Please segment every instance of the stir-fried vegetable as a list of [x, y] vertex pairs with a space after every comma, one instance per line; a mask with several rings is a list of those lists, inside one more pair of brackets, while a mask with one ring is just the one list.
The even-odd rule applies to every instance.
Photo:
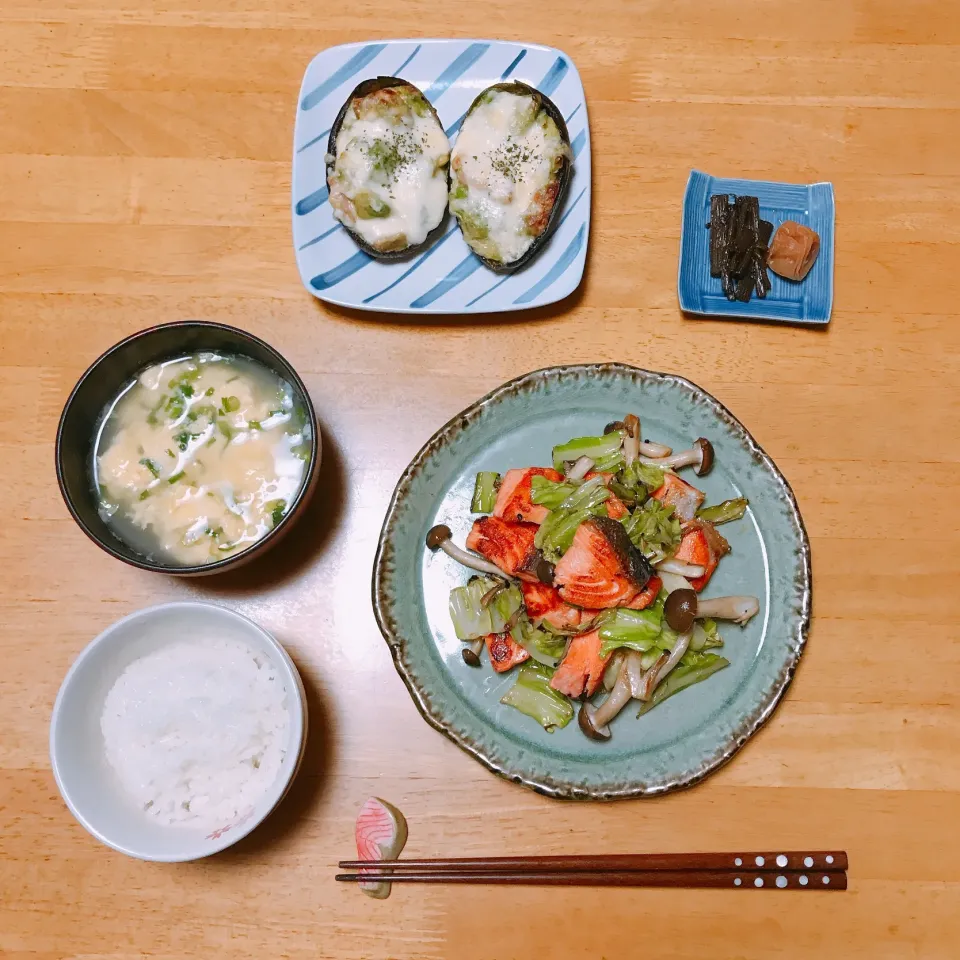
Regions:
[[624, 647], [641, 652], [651, 650], [656, 644], [661, 634], [662, 620], [662, 605], [655, 605], [644, 610], [634, 610], [627, 608], [619, 608], [611, 611], [602, 618], [599, 628], [602, 643], [600, 653], [602, 657], [608, 656], [613, 650]]
[[595, 459], [593, 468], [595, 472], [602, 473], [615, 473], [624, 465], [625, 461], [622, 450], [619, 449]]
[[486, 471], [481, 471], [476, 476], [475, 486], [471, 504], [471, 512], [491, 514], [495, 506], [500, 478], [499, 473]]
[[692, 685], [707, 679], [715, 673], [729, 665], [729, 661], [724, 657], [711, 653], [701, 653], [688, 651], [678, 665], [655, 689], [650, 700], [641, 707], [637, 717], [642, 716], [674, 694]]
[[566, 462], [574, 462], [583, 456], [588, 457], [596, 463], [602, 458], [617, 454], [621, 450], [624, 434], [623, 430], [616, 430], [599, 437], [587, 437], [571, 439], [568, 443], [553, 448], [553, 462], [555, 470], [562, 471]]
[[579, 481], [565, 481], [559, 482], [553, 481], [546, 477], [534, 475], [531, 479], [531, 501], [535, 504], [544, 506], [549, 510], [555, 510], [582, 485]]
[[680, 543], [681, 537], [681, 523], [674, 513], [673, 507], [662, 503], [654, 499], [649, 499], [621, 521], [634, 545], [652, 562], [657, 562], [672, 554]]
[[694, 651], [700, 651], [722, 646], [724, 642], [719, 634], [716, 622], [711, 619], [705, 619], [695, 624], [690, 649]]
[[[743, 517], [749, 502], [742, 497], [699, 509], [705, 495], [678, 475], [687, 468], [702, 476], [713, 466], [714, 448], [704, 437], [694, 441], [692, 448], [673, 455], [669, 447], [643, 440], [638, 416], [630, 414], [607, 425], [602, 435], [576, 438], [553, 449], [553, 469], [516, 466], [505, 478], [510, 494], [500, 506], [500, 516], [476, 519], [467, 541], [471, 552], [455, 547], [449, 528], [440, 524], [429, 532], [426, 544], [485, 574], [498, 570], [522, 579], [521, 589], [496, 575], [479, 577], [451, 592], [450, 611], [468, 663], [480, 665], [468, 641], [485, 637], [494, 670], [517, 670], [515, 686], [500, 700], [539, 722], [549, 733], [571, 721], [577, 696], [583, 698], [579, 722], [584, 734], [600, 741], [611, 738], [609, 723], [634, 699], [644, 701], [640, 716], [673, 695], [730, 665], [727, 659], [710, 651], [723, 645], [716, 619], [744, 624], [759, 611], [759, 598], [742, 596], [697, 598], [710, 574], [696, 578], [694, 571], [712, 571], [729, 548], [712, 526]], [[491, 515], [496, 508], [502, 478], [492, 470], [477, 473], [471, 510]], [[633, 567], [643, 562], [624, 540], [616, 524], [620, 522], [634, 548], [658, 566], [655, 577], [642, 576]], [[494, 640], [514, 652], [511, 658], [494, 658]], [[592, 699], [604, 676], [607, 698], [595, 704]], [[669, 572], [669, 565], [676, 561], [693, 580]], [[701, 539], [708, 549], [708, 558], [697, 553]], [[497, 522], [496, 537], [483, 526]]]
[[510, 619], [522, 607], [522, 596], [519, 589], [513, 585], [500, 590], [484, 605], [483, 600], [502, 582], [490, 577], [477, 577], [464, 586], [453, 589], [450, 594], [449, 609], [457, 637], [461, 640], [471, 640], [492, 633], [502, 632]]
[[515, 685], [502, 697], [500, 702], [514, 708], [537, 721], [548, 732], [566, 726], [574, 716], [574, 707], [567, 697], [551, 688], [550, 683], [553, 671], [541, 664], [528, 662], [520, 668]]
[[583, 521], [593, 516], [598, 516], [605, 512], [602, 504], [611, 496], [602, 477], [595, 477], [577, 486], [549, 515], [540, 526], [534, 540], [535, 546], [541, 549], [547, 560], [555, 563], [570, 546], [577, 529]]
[[701, 507], [697, 512], [697, 517], [716, 525], [742, 518], [746, 512], [749, 502], [746, 498], [735, 498], [713, 506]]
[[632, 464], [625, 466], [620, 475], [619, 482], [625, 487], [635, 491], [640, 488], [645, 488], [647, 492], [652, 492], [663, 485], [664, 471], [656, 466], [646, 464], [636, 459]]
[[514, 640], [526, 649], [535, 660], [549, 667], [555, 667], [564, 654], [569, 641], [569, 637], [554, 633], [545, 625], [534, 625], [525, 615], [515, 625], [511, 631], [511, 635]]

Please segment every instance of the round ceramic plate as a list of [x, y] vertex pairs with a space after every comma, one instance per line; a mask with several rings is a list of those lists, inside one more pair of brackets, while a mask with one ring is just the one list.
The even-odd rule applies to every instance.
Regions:
[[[810, 547], [793, 493], [784, 477], [739, 421], [717, 400], [686, 379], [612, 363], [552, 368], [527, 374], [496, 389], [451, 420], [420, 450], [399, 481], [387, 513], [375, 561], [373, 587], [375, 613], [398, 670], [425, 719], [494, 772], [549, 796], [574, 799], [610, 799], [654, 795], [694, 784], [731, 758], [769, 717], [790, 682], [807, 638], [811, 599]], [[751, 500], [747, 516], [721, 528], [733, 548], [710, 582], [707, 595], [752, 594], [761, 597], [761, 611], [745, 628], [721, 624], [729, 667], [671, 698], [638, 720], [635, 709], [625, 709], [613, 724], [612, 740], [600, 744], [584, 737], [575, 722], [549, 735], [534, 721], [498, 701], [515, 680], [512, 674], [496, 675], [485, 660], [481, 669], [466, 666], [448, 614], [449, 589], [467, 581], [469, 572], [440, 552], [433, 554], [424, 547], [425, 533], [437, 522], [447, 523], [462, 546], [471, 525], [470, 503], [476, 472], [551, 463], [551, 447], [573, 437], [599, 434], [605, 424], [632, 411], [640, 417], [644, 435], [683, 450], [699, 435], [712, 440], [717, 464], [707, 477], [695, 480], [710, 504], [741, 495]]]

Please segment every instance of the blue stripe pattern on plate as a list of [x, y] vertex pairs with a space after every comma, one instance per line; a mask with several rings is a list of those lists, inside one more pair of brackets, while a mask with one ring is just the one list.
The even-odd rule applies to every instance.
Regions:
[[[793, 323], [824, 325], [830, 321], [833, 295], [835, 200], [831, 183], [802, 185], [750, 180], [717, 178], [692, 170], [684, 196], [680, 260], [678, 270], [678, 298], [682, 310], [694, 314], [706, 314], [728, 318], [762, 319]], [[758, 196], [761, 217], [773, 223], [775, 229], [787, 219], [807, 224], [819, 234], [821, 245], [818, 259], [805, 279], [798, 283], [770, 274], [771, 289], [765, 298], [752, 297], [747, 304], [727, 300], [721, 291], [719, 278], [711, 277], [709, 269], [709, 239], [710, 199], [715, 193]]]
[[[292, 222], [298, 267], [307, 289], [324, 300], [361, 309], [411, 313], [491, 312], [534, 307], [559, 300], [575, 290], [582, 276], [588, 243], [590, 212], [590, 141], [587, 110], [579, 75], [571, 59], [557, 49], [531, 44], [475, 40], [400, 40], [343, 45], [321, 52], [308, 67], [302, 86], [294, 139]], [[453, 219], [443, 235], [412, 258], [383, 262], [364, 254], [332, 215], [325, 178], [324, 145], [343, 100], [362, 79], [386, 74], [400, 76], [419, 87], [434, 105], [449, 136], [453, 140], [472, 101], [483, 87], [511, 79], [524, 81], [552, 98], [567, 121], [575, 163], [573, 178], [554, 237], [528, 267], [513, 275], [493, 275], [468, 248]]]
[[386, 44], [372, 44], [364, 46], [354, 54], [351, 58], [316, 87], [301, 99], [301, 110], [311, 110], [324, 100], [336, 87], [354, 76], [374, 60], [381, 51], [385, 48]]

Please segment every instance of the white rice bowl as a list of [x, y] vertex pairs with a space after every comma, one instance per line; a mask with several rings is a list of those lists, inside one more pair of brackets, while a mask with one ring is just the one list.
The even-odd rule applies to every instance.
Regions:
[[[129, 856], [144, 860], [172, 862], [197, 859], [216, 853], [250, 833], [282, 799], [299, 767], [306, 739], [307, 715], [302, 682], [292, 659], [275, 639], [246, 617], [212, 603], [176, 602], [144, 609], [115, 623], [83, 649], [65, 677], [55, 702], [50, 733], [51, 762], [58, 787], [73, 816], [98, 840]], [[169, 824], [170, 817], [151, 816], [124, 785], [108, 759], [102, 720], [105, 701], [124, 671], [137, 661], [184, 642], [185, 638], [206, 635], [224, 640], [227, 645], [241, 643], [267, 659], [285, 689], [289, 721], [282, 725], [282, 757], [272, 770], [272, 782], [258, 785], [252, 802], [233, 805], [234, 813], [220, 823], [212, 810], [210, 816]], [[217, 809], [230, 810], [231, 804], [223, 801]]]

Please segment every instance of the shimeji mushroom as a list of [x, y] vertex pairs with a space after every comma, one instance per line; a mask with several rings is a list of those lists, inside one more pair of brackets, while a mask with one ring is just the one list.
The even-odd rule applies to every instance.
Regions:
[[484, 641], [482, 637], [465, 644], [462, 650], [462, 659], [468, 666], [475, 667], [481, 667], [480, 655], [484, 646]]
[[635, 695], [634, 691], [638, 688], [642, 678], [641, 655], [635, 651], [626, 651], [615, 685], [603, 703], [596, 707], [587, 700], [582, 704], [578, 716], [578, 723], [582, 732], [591, 739], [602, 741], [609, 740], [611, 735], [609, 724]]
[[[638, 457], [659, 458], [669, 457], [672, 452], [672, 448], [663, 444], [641, 439], [641, 425], [638, 417], [632, 414], [628, 414], [623, 421], [615, 421], [608, 424], [604, 429], [604, 433], [608, 433], [618, 430], [625, 430], [624, 448], [626, 463], [630, 463]], [[628, 448], [628, 441], [631, 437], [636, 439], [636, 447], [631, 444]], [[630, 453], [635, 450], [633, 457]]]
[[700, 599], [693, 589], [678, 589], [669, 594], [664, 605], [664, 616], [669, 626], [674, 630], [681, 633], [691, 630], [696, 619], [713, 619], [730, 620], [742, 625], [759, 612], [759, 601], [757, 597], [749, 596], [731, 596], [708, 599]]
[[694, 466], [695, 472], [699, 477], [708, 474], [714, 465], [714, 449], [710, 441], [704, 438], [698, 438], [690, 449], [668, 456], [657, 458], [641, 457], [641, 462], [648, 465], [656, 466], [661, 468], [678, 469], [685, 466]]
[[705, 574], [705, 568], [701, 565], [687, 563], [681, 560], [671, 559], [667, 559], [655, 564], [655, 567], [658, 573], [666, 573], [690, 579], [695, 579], [701, 577]]
[[579, 480], [584, 478], [586, 474], [590, 472], [594, 465], [594, 460], [586, 456], [581, 456], [575, 462], [567, 473], [565, 478], [570, 481]]
[[663, 654], [644, 675], [639, 689], [637, 693], [637, 699], [648, 701], [659, 684], [677, 665], [689, 648], [692, 638], [692, 628], [686, 631], [680, 632], [669, 654]]
[[433, 527], [428, 531], [426, 538], [426, 546], [433, 551], [439, 549], [461, 564], [481, 572], [494, 575], [502, 578], [506, 575], [500, 568], [485, 559], [463, 549], [452, 542], [452, 532], [448, 526], [441, 524]]

